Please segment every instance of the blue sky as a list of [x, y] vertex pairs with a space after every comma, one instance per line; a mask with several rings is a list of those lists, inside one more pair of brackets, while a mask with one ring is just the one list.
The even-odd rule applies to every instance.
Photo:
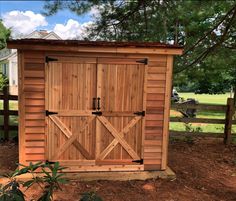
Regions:
[[[14, 32], [21, 32], [20, 25], [19, 27], [20, 21], [20, 17], [24, 17], [26, 11], [32, 11], [35, 15], [37, 14], [41, 15], [41, 13], [43, 10], [44, 1], [2, 1], [0, 0], [0, 15], [3, 20], [3, 23], [7, 26], [13, 27]], [[56, 31], [59, 28], [55, 29], [55, 28], [58, 24], [66, 26], [69, 20], [70, 20], [70, 25], [68, 25], [66, 29], [70, 29], [70, 26], [77, 27], [78, 29], [80, 24], [81, 25], [88, 22], [93, 20], [92, 19], [91, 15], [87, 14], [81, 16], [77, 16], [77, 15], [68, 10], [62, 10], [64, 11], [59, 11], [56, 15], [48, 17], [42, 16], [46, 22], [46, 24], [42, 22], [43, 21], [37, 23], [37, 27], [35, 24], [34, 29], [38, 30], [43, 29]], [[9, 12], [13, 12], [11, 11], [16, 11], [18, 12], [15, 17], [17, 21], [15, 21], [19, 24], [15, 28], [15, 24], [10, 20], [14, 21], [14, 17], [9, 18]], [[23, 26], [27, 24], [32, 26], [32, 22], [27, 23], [25, 20], [22, 26]], [[27, 32], [27, 30], [21, 29], [25, 32], [21, 34], [23, 34]], [[31, 17], [29, 18], [33, 18], [35, 16], [30, 15]]]

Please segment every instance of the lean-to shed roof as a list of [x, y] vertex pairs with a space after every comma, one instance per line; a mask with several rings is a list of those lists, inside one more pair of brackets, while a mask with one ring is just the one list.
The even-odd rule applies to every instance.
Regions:
[[91, 41], [69, 40], [56, 40], [34, 39], [20, 39], [18, 40], [9, 40], [7, 43], [7, 47], [10, 48], [19, 49], [40, 50], [70, 51], [81, 52], [85, 51], [86, 52], [93, 51], [94, 48], [99, 49], [98, 52], [124, 53], [141, 53], [143, 49], [148, 49], [142, 53], [156, 53], [156, 54], [160, 53], [160, 50], [164, 50], [161, 52], [168, 54], [177, 54], [177, 55], [182, 53], [182, 47], [178, 45], [173, 45], [156, 42], [118, 42], [96, 41]]

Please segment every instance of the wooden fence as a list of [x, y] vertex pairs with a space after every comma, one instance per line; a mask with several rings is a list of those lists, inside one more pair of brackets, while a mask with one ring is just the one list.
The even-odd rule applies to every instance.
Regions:
[[4, 87], [2, 93], [0, 95], [0, 100], [3, 100], [3, 110], [0, 110], [0, 115], [3, 115], [3, 125], [0, 125], [0, 130], [4, 131], [4, 137], [3, 135], [4, 140], [9, 140], [9, 131], [14, 130], [18, 130], [18, 126], [16, 125], [10, 125], [10, 121], [9, 117], [12, 116], [18, 116], [18, 111], [16, 110], [10, 110], [9, 105], [10, 100], [18, 100], [18, 96], [16, 95], [11, 95], [10, 96], [8, 87]]
[[172, 104], [171, 109], [179, 111], [177, 110], [195, 109], [198, 111], [207, 111], [224, 112], [225, 114], [225, 119], [202, 118], [198, 118], [176, 117], [172, 117], [170, 118], [170, 122], [174, 122], [193, 123], [198, 123], [219, 124], [224, 124], [224, 133], [212, 133], [200, 132], [196, 132], [178, 131], [170, 130], [170, 135], [173, 136], [177, 136], [208, 137], [219, 137], [224, 138], [224, 143], [228, 145], [231, 141], [232, 135], [232, 124], [236, 124], [236, 120], [233, 120], [233, 116], [235, 112], [234, 98], [228, 98], [227, 103], [227, 105], [197, 104], [180, 104], [178, 103]]

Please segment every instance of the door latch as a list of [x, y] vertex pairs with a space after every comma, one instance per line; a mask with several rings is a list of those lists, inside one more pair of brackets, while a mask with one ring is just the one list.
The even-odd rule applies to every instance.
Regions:
[[92, 112], [92, 114], [100, 116], [102, 115], [102, 112], [100, 111], [94, 111], [96, 112]]

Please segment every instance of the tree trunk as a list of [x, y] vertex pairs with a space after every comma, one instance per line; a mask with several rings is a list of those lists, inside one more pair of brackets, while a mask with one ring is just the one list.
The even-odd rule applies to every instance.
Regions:
[[236, 107], [236, 85], [234, 88], [234, 104]]
[[[234, 88], [234, 99], [233, 97], [234, 101], [234, 107], [236, 107], [236, 85]], [[233, 116], [233, 119], [236, 119], [236, 109]]]

